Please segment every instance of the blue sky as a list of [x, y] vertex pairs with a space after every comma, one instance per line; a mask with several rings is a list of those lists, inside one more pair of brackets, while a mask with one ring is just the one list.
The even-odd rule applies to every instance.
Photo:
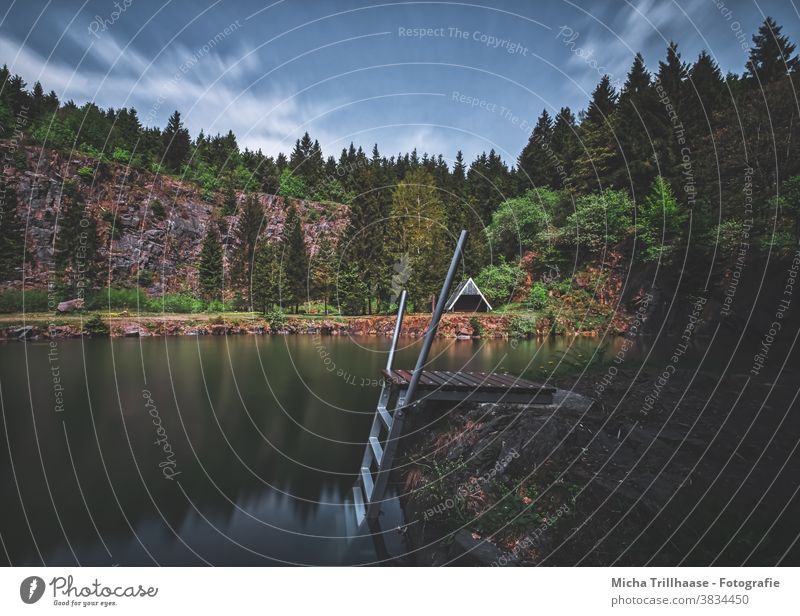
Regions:
[[543, 107], [553, 112], [563, 105], [582, 110], [602, 71], [621, 83], [636, 51], [641, 51], [653, 71], [669, 40], [676, 40], [685, 60], [691, 60], [705, 47], [726, 71], [741, 72], [752, 35], [766, 14], [774, 16], [794, 42], [800, 40], [800, 19], [795, 0], [639, 0], [520, 2], [384, 2], [301, 0], [255, 2], [195, 1], [149, 2], [138, 0], [71, 2], [25, 0], [0, 9], [0, 60], [31, 83], [38, 79], [62, 98], [81, 103], [91, 99], [103, 107], [135, 106], [145, 123], [163, 126], [172, 109], [180, 109], [193, 136], [203, 127], [209, 134], [233, 129], [241, 145], [273, 154], [290, 150], [295, 139], [307, 130], [321, 142], [325, 155], [337, 153], [352, 141], [368, 150], [375, 141], [386, 155], [416, 149], [444, 155], [449, 162], [460, 148], [468, 159], [492, 147], [510, 162], [515, 159]]

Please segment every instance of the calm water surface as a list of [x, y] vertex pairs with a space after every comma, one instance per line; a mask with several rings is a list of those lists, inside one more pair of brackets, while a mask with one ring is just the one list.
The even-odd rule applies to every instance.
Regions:
[[[192, 565], [339, 564], [358, 561], [347, 538], [349, 510], [344, 505], [360, 461], [379, 390], [376, 381], [385, 362], [389, 341], [383, 338], [234, 336], [226, 337], [65, 340], [3, 344], [0, 359], [3, 434], [0, 449], [0, 559], [15, 565]], [[436, 369], [500, 370], [542, 381], [556, 365], [577, 374], [599, 347], [594, 339], [562, 338], [512, 344], [506, 341], [436, 341], [430, 361]], [[421, 341], [406, 339], [394, 365], [412, 368]], [[613, 353], [613, 345], [602, 348], [604, 356]]]

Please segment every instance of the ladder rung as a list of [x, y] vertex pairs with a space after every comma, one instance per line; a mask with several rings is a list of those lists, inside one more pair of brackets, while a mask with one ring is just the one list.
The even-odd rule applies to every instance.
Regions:
[[377, 437], [369, 437], [369, 443], [372, 449], [376, 463], [380, 467], [382, 461], [383, 455], [383, 449]]
[[390, 430], [392, 425], [393, 421], [391, 416], [385, 407], [379, 406], [377, 410], [380, 417], [387, 429]]
[[372, 493], [373, 495], [374, 485], [370, 469], [366, 467], [361, 467], [361, 474], [364, 487], [364, 495], [367, 502], [371, 501]]
[[364, 503], [362, 491], [360, 487], [357, 484], [353, 489], [353, 495], [355, 511], [358, 525], [364, 519], [366, 515], [366, 511]]

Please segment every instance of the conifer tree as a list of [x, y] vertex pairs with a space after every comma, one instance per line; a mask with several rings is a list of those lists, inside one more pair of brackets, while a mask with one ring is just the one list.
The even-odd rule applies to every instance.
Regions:
[[300, 305], [308, 296], [309, 268], [309, 262], [308, 253], [304, 239], [300, 217], [295, 207], [290, 205], [284, 224], [281, 240], [284, 248], [282, 256], [281, 267], [286, 279], [286, 295], [282, 300], [285, 305], [293, 305], [296, 314]]
[[335, 247], [326, 235], [322, 234], [318, 242], [312, 261], [312, 275], [315, 292], [323, 299], [324, 315], [328, 316], [328, 308], [335, 286], [338, 264], [337, 253]]
[[781, 34], [782, 28], [771, 17], [767, 17], [753, 37], [753, 46], [750, 50], [744, 78], [760, 88], [798, 70], [798, 58], [794, 53], [796, 45], [790, 42], [787, 36]]
[[551, 142], [556, 164], [551, 169], [550, 185], [555, 188], [562, 189], [570, 187], [576, 159], [579, 155], [580, 145], [578, 139], [578, 129], [574, 115], [569, 107], [563, 107], [555, 117]]
[[191, 142], [188, 130], [182, 124], [180, 113], [176, 110], [170, 117], [162, 136], [163, 142], [163, 159], [165, 164], [168, 169], [176, 173], [180, 171], [190, 152]]
[[251, 284], [253, 261], [257, 242], [263, 223], [264, 214], [260, 204], [255, 197], [247, 197], [242, 206], [234, 233], [235, 243], [238, 249], [233, 269], [235, 277], [240, 284]]
[[208, 300], [221, 299], [224, 280], [223, 275], [223, 250], [218, 235], [216, 222], [211, 220], [204, 238], [199, 258], [198, 270], [200, 290], [203, 297]]
[[552, 160], [548, 153], [550, 151], [553, 132], [553, 124], [550, 116], [545, 108], [540, 115], [528, 141], [518, 158], [518, 168], [520, 172], [520, 192], [532, 188], [551, 185], [552, 175], [551, 170], [552, 166]]
[[575, 180], [580, 191], [587, 192], [608, 186], [610, 173], [617, 168], [619, 157], [617, 143], [611, 125], [611, 119], [617, 105], [617, 95], [612, 86], [608, 75], [604, 75], [594, 91], [586, 113], [580, 127], [580, 136], [584, 147], [576, 162]]
[[651, 86], [651, 77], [645, 66], [644, 60], [641, 54], [637, 53], [634, 60], [619, 98], [618, 107], [614, 116], [614, 128], [621, 151], [621, 157], [610, 171], [613, 185], [630, 190], [634, 197], [641, 198], [646, 191], [657, 171], [655, 159], [664, 136], [658, 124], [658, 102]]
[[657, 176], [653, 182], [649, 192], [642, 201], [637, 213], [637, 237], [642, 246], [640, 253], [642, 260], [667, 262], [674, 251], [677, 240], [682, 231], [687, 219], [687, 214], [675, 198], [669, 185], [663, 177]]
[[286, 283], [285, 273], [282, 268], [282, 259], [283, 245], [279, 242], [275, 243], [264, 240], [258, 242], [255, 252], [253, 274], [250, 286], [252, 309], [267, 315], [276, 305], [282, 305]]

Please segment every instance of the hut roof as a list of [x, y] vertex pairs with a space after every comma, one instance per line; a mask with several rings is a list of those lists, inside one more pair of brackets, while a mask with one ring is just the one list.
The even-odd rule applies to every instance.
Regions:
[[461, 296], [480, 296], [487, 306], [489, 310], [492, 310], [491, 305], [485, 297], [471, 277], [461, 282], [455, 290], [453, 291], [446, 304], [446, 310], [452, 310], [455, 303]]

